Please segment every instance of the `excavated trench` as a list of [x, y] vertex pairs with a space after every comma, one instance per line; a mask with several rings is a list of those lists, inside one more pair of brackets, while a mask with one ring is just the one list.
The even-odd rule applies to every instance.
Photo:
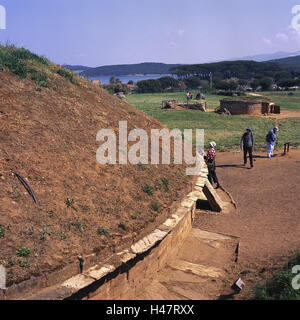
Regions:
[[[97, 288], [93, 288], [72, 296], [71, 299], [89, 299], [96, 300], [117, 299], [126, 300], [130, 299], [139, 300], [187, 300], [220, 299], [224, 290], [227, 270], [238, 261], [239, 238], [231, 235], [209, 232], [202, 230], [193, 227], [193, 216], [191, 219], [187, 218], [184, 224], [173, 232], [173, 238], [169, 245], [165, 245], [164, 240], [149, 252], [142, 255], [132, 264], [116, 274], [114, 279], [109, 279]], [[221, 213], [216, 213], [207, 199], [204, 193], [199, 194], [196, 202], [194, 215], [209, 214], [225, 214], [235, 209], [235, 205], [229, 194], [222, 190], [218, 190], [218, 194], [223, 202], [223, 209]]]
[[134, 244], [128, 249], [116, 254], [86, 270], [84, 269], [76, 275], [57, 284], [35, 290], [35, 286], [40, 284], [31, 281], [25, 286], [22, 292], [18, 293], [20, 299], [41, 300], [61, 300], [65, 299], [76, 300], [82, 299], [101, 300], [151, 300], [216, 299], [220, 298], [226, 279], [226, 273], [238, 260], [237, 254], [240, 238], [230, 235], [210, 232], [196, 228], [193, 224], [194, 220], [204, 214], [223, 215], [236, 209], [234, 201], [228, 192], [223, 189], [215, 190], [207, 180], [207, 169], [204, 164], [193, 189], [181, 203], [177, 211], [155, 230], [150, 234]]

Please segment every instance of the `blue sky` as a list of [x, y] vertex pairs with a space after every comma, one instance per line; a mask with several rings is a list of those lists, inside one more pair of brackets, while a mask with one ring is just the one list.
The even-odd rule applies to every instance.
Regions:
[[300, 0], [208, 0], [60, 0], [0, 0], [0, 4], [6, 8], [7, 29], [0, 31], [0, 43], [9, 41], [19, 46], [23, 46], [58, 63], [78, 64], [92, 66], [115, 64], [147, 62], [182, 63], [199, 63], [280, 51], [300, 51], [300, 32], [291, 28], [292, 8], [296, 5], [300, 5]]

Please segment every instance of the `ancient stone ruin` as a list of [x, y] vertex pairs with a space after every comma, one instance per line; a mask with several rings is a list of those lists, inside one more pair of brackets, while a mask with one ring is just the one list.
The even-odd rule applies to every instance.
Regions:
[[163, 103], [162, 104], [161, 108], [164, 109], [183, 109], [181, 108], [187, 109], [198, 110], [204, 112], [206, 112], [206, 101], [202, 102], [190, 103], [179, 103], [175, 100], [165, 100], [161, 102]]
[[239, 99], [220, 99], [220, 108], [218, 108], [220, 111], [225, 110], [229, 111], [231, 115], [244, 115], [242, 114], [251, 115], [263, 115], [276, 114], [280, 114], [280, 106], [276, 106], [272, 100], [268, 99]]

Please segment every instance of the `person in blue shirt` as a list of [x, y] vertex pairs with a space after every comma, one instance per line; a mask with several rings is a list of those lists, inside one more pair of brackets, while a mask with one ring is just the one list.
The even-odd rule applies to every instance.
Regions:
[[276, 142], [276, 134], [274, 134], [280, 130], [278, 129], [280, 128], [276, 127], [272, 129], [268, 132], [268, 133], [266, 137], [267, 149], [267, 156], [269, 159], [274, 156], [273, 154]]
[[253, 154], [254, 140], [252, 132], [252, 128], [249, 126], [246, 130], [241, 139], [240, 146], [244, 153], [244, 167], [247, 163], [247, 155], [249, 152], [250, 165], [252, 169], [253, 167]]

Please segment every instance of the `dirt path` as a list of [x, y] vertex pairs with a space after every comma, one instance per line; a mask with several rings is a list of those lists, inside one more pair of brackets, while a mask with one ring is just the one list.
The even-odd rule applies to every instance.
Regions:
[[[298, 199], [300, 191], [300, 150], [292, 150], [290, 154], [284, 157], [279, 155], [272, 159], [267, 159], [263, 153], [256, 153], [255, 162], [255, 167], [251, 169], [241, 166], [242, 160], [242, 155], [238, 153], [223, 153], [218, 155], [218, 176], [225, 189], [229, 190], [237, 205], [237, 209], [224, 210], [221, 214], [217, 214], [205, 208], [205, 200], [200, 200], [201, 210], [198, 210], [192, 231], [183, 244], [179, 254], [175, 257], [170, 257], [165, 267], [156, 274], [148, 282], [143, 293], [136, 299], [170, 299], [174, 300], [197, 299], [248, 299], [252, 297], [252, 290], [257, 283], [271, 277], [272, 271], [284, 265], [300, 248], [300, 204]], [[245, 283], [245, 288], [238, 294], [233, 294], [232, 285], [240, 276]], [[224, 202], [229, 200], [225, 193], [220, 190], [218, 193]]]
[[[276, 114], [262, 115], [264, 114], [258, 115], [248, 115], [246, 116], [251, 116], [256, 117], [273, 119], [278, 120], [292, 118], [300, 118], [300, 111], [283, 110], [282, 109], [280, 114]], [[214, 113], [214, 110], [216, 109], [207, 109], [207, 112]]]
[[263, 115], [262, 117], [274, 119], [278, 120], [282, 119], [293, 118], [299, 118], [300, 116], [300, 111], [283, 110], [282, 109], [280, 114], [270, 114], [266, 116]]
[[[169, 256], [165, 266], [156, 273], [150, 274], [144, 279], [142, 291], [134, 299], [139, 300], [188, 300], [249, 299], [253, 298], [252, 290], [257, 283], [271, 277], [273, 271], [281, 267], [300, 250], [300, 204], [299, 200], [300, 188], [300, 150], [293, 150], [286, 156], [277, 155], [274, 159], [267, 159], [263, 153], [255, 153], [255, 161], [253, 169], [241, 166], [243, 161], [241, 153], [224, 153], [218, 154], [218, 165], [217, 172], [222, 186], [229, 191], [235, 201], [236, 207], [230, 202], [230, 198], [224, 190], [217, 189], [218, 196], [226, 203], [226, 209], [219, 213], [212, 212], [204, 195], [198, 200], [195, 220], [191, 231], [183, 243], [177, 256]], [[246, 285], [238, 295], [230, 287], [240, 276]]]
[[246, 284], [245, 288], [236, 299], [249, 298], [253, 285], [268, 278], [273, 270], [283, 265], [295, 252], [300, 250], [300, 204], [299, 200], [300, 186], [300, 150], [294, 150], [287, 156], [283, 157], [279, 155], [272, 159], [266, 159], [265, 154], [257, 153], [254, 169], [250, 170], [241, 166], [242, 160], [242, 154], [219, 153], [217, 171], [220, 181], [231, 193], [237, 204], [237, 211], [228, 214], [214, 215], [209, 214], [198, 216], [195, 227], [205, 230], [232, 234], [240, 237], [240, 242], [238, 263], [232, 265], [227, 272], [227, 276], [221, 295], [231, 294], [230, 286], [240, 275]]

